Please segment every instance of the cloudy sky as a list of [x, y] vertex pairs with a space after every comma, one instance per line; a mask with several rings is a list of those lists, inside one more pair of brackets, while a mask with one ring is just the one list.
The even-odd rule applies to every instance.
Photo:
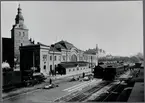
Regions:
[[[34, 1], [22, 1], [24, 2], [19, 2], [21, 6], [25, 24], [29, 30], [29, 37], [34, 38], [36, 42], [40, 42], [45, 44], [50, 45], [61, 40], [66, 40], [71, 43], [75, 45], [79, 49], [85, 50], [89, 48], [95, 48], [97, 43], [100, 48], [104, 49], [107, 53], [111, 53], [113, 55], [129, 56], [143, 51], [143, 6], [142, 1], [132, 1], [104, 2], [92, 1], [94, 2], [84, 1], [75, 2], [71, 1], [68, 2], [64, 1]], [[16, 13], [17, 15], [18, 2], [10, 1], [12, 2], [1, 2], [1, 31], [2, 37], [11, 37], [10, 31], [15, 21]]]

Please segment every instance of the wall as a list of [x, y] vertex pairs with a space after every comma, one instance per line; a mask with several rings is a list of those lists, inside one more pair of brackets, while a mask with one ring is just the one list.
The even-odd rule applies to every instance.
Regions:
[[48, 54], [49, 50], [45, 49], [42, 49], [41, 47], [40, 52], [40, 69], [41, 67], [40, 72], [43, 73], [45, 75], [49, 75], [50, 68], [49, 67], [49, 52]]
[[14, 67], [14, 53], [13, 48], [12, 39], [10, 38], [2, 38], [2, 61], [8, 60], [6, 61], [11, 65], [9, 66]]
[[[54, 55], [52, 51], [50, 51], [49, 56], [49, 68], [52, 69], [52, 70], [56, 69], [57, 66], [60, 62], [61, 64], [61, 57], [62, 59], [61, 54], [61, 52], [54, 52]], [[53, 63], [54, 61], [54, 65], [53, 67]], [[56, 61], [55, 59], [56, 56]], [[51, 56], [51, 60], [50, 58]], [[51, 65], [51, 68], [50, 67]]]
[[28, 29], [27, 29], [13, 28], [11, 32], [11, 37], [13, 41], [14, 51], [14, 56], [19, 59], [17, 60], [20, 61], [20, 55], [19, 46], [21, 46], [21, 42], [23, 46], [26, 45], [30, 44], [29, 43], [28, 34]]
[[66, 68], [66, 74], [78, 73], [76, 72], [80, 73], [78, 72], [83, 72], [84, 70], [84, 73], [86, 69], [89, 69], [88, 66], [82, 66], [78, 67], [74, 67]]

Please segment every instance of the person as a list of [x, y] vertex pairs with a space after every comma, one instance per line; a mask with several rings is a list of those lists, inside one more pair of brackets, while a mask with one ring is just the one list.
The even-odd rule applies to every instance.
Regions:
[[49, 84], [52, 84], [52, 80], [51, 77], [49, 82], [51, 83]]
[[85, 77], [85, 73], [83, 71], [83, 79]]

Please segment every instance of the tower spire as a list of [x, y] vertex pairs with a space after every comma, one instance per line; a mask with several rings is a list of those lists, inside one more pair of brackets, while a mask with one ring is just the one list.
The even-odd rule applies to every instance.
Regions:
[[18, 6], [20, 9], [20, 2]]
[[18, 12], [15, 19], [17, 25], [18, 24], [21, 22], [22, 24], [24, 21], [23, 15], [22, 14], [22, 10], [20, 6], [20, 2], [18, 5], [18, 10], [17, 8]]

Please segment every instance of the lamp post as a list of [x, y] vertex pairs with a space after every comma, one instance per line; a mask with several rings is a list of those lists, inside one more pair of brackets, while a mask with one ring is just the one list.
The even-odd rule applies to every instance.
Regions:
[[16, 70], [16, 64], [17, 58], [14, 58], [14, 67]]
[[67, 61], [67, 49], [66, 51], [66, 63]]
[[35, 55], [33, 50], [33, 72], [35, 72]]
[[92, 55], [91, 57], [91, 69], [93, 73], [92, 62]]

